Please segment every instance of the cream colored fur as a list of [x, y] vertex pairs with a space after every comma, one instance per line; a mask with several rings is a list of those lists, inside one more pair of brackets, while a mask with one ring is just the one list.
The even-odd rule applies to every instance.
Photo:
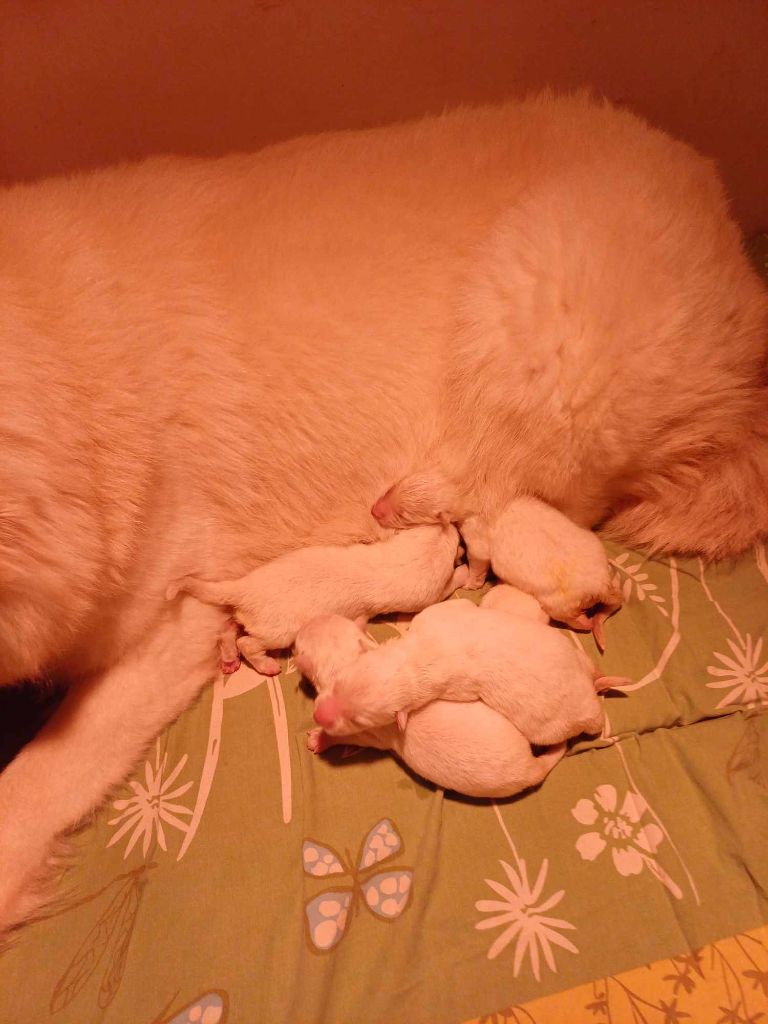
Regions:
[[[332, 736], [319, 727], [309, 731], [307, 745], [312, 752], [319, 753], [339, 743], [392, 751], [407, 765], [424, 778], [442, 787], [475, 797], [506, 797], [540, 783], [565, 753], [565, 742], [535, 757], [529, 742], [511, 721], [481, 701], [458, 702], [438, 699], [424, 705], [409, 714], [403, 728], [391, 723], [342, 736]], [[335, 682], [351, 670], [361, 654], [377, 649], [376, 644], [352, 621], [336, 616], [315, 618], [299, 635], [295, 660], [298, 668], [316, 682], [319, 696], [330, 692]], [[509, 586], [498, 586], [483, 597], [483, 604], [534, 622], [549, 621], [536, 601], [530, 596]]]
[[416, 615], [404, 637], [360, 654], [354, 661], [340, 665], [329, 663], [328, 619], [317, 619], [300, 632], [296, 641], [296, 665], [316, 687], [315, 720], [330, 735], [349, 735], [366, 729], [382, 727], [434, 700], [481, 701], [510, 720], [532, 744], [546, 745], [558, 743], [581, 733], [600, 733], [604, 714], [596, 690], [610, 684], [600, 682], [598, 671], [579, 647], [574, 646], [563, 632], [535, 621], [490, 608], [481, 608], [466, 600], [453, 600], [430, 607]]
[[510, 721], [480, 701], [465, 703], [437, 700], [410, 714], [404, 731], [390, 725], [344, 737], [328, 736], [319, 726], [308, 734], [308, 748], [317, 754], [339, 743], [392, 751], [417, 774], [443, 788], [474, 797], [508, 797], [540, 783], [565, 753], [566, 743], [559, 744], [537, 756], [533, 754], [530, 743]]
[[536, 598], [513, 586], [505, 584], [498, 584], [487, 591], [480, 601], [480, 607], [489, 608], [526, 618], [546, 625], [550, 623], [550, 618], [540, 605]]
[[466, 581], [468, 570], [465, 564], [455, 568], [459, 536], [454, 525], [442, 526], [422, 526], [403, 531], [379, 542], [346, 546], [313, 546], [286, 553], [237, 580], [210, 582], [188, 577], [170, 586], [167, 596], [173, 599], [181, 590], [206, 603], [232, 607], [234, 619], [243, 626], [246, 634], [237, 641], [238, 648], [256, 670], [271, 676], [279, 673], [279, 663], [265, 652], [291, 646], [300, 628], [320, 614], [334, 614], [366, 621], [375, 616], [395, 612], [417, 612], [449, 596]]
[[[599, 645], [603, 646], [602, 621], [621, 607], [622, 596], [600, 539], [594, 532], [578, 526], [557, 510], [534, 498], [522, 497], [511, 501], [496, 518], [489, 522], [478, 516], [470, 517], [461, 525], [462, 535], [467, 547], [471, 587], [484, 584], [487, 569], [491, 567], [498, 578], [535, 597], [549, 617], [577, 629], [591, 630], [594, 626]], [[596, 606], [600, 608], [591, 619], [586, 612]]]
[[[629, 114], [586, 99], [541, 97], [387, 128], [300, 139], [251, 155], [212, 160], [169, 158], [7, 189], [0, 196], [0, 683], [59, 674], [75, 684], [66, 706], [0, 779], [0, 932], [30, 912], [56, 836], [85, 818], [128, 771], [152, 737], [200, 691], [216, 664], [186, 657], [190, 636], [206, 626], [212, 653], [225, 616], [185, 600], [188, 634], [162, 600], [168, 582], [188, 573], [231, 579], [300, 544], [366, 541], [380, 535], [368, 509], [390, 484], [422, 466], [436, 466], [480, 512], [494, 513], [519, 492], [538, 495], [586, 526], [618, 510], [611, 529], [630, 542], [715, 555], [739, 552], [765, 531], [767, 517], [765, 397], [766, 295], [743, 256], [712, 165]], [[174, 671], [161, 671], [158, 650]]]

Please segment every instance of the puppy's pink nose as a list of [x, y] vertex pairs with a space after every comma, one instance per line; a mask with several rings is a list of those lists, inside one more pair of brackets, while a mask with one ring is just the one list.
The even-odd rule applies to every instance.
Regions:
[[371, 513], [373, 517], [380, 521], [386, 520], [394, 512], [391, 500], [389, 496], [389, 491], [375, 502], [371, 509]]
[[331, 694], [329, 696], [317, 701], [314, 710], [314, 719], [317, 724], [323, 727], [331, 727], [342, 714], [341, 704], [339, 700], [335, 695]]

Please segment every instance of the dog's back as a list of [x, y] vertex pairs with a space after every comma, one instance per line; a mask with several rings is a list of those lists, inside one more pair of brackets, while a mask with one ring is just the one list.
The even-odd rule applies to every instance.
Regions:
[[[55, 669], [78, 675], [112, 662], [159, 618], [168, 581], [191, 571], [231, 578], [313, 536], [325, 542], [374, 537], [371, 502], [433, 450], [447, 424], [447, 457], [470, 451], [469, 485], [482, 484], [490, 505], [532, 488], [581, 519], [620, 507], [625, 538], [722, 554], [747, 546], [767, 525], [768, 438], [758, 434], [765, 358], [765, 295], [748, 270], [708, 163], [631, 116], [581, 99], [543, 97], [367, 132], [330, 134], [218, 160], [165, 159], [8, 189], [0, 194], [0, 298], [2, 429], [0, 536], [0, 682]], [[447, 337], [453, 346], [450, 402], [441, 393]], [[741, 483], [753, 493], [749, 503], [732, 500]], [[681, 496], [678, 466], [686, 467], [687, 491]]]

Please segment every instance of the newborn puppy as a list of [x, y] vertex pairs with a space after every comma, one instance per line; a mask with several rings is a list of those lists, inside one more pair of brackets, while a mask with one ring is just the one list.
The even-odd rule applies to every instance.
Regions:
[[465, 703], [437, 700], [413, 712], [403, 730], [392, 724], [343, 737], [329, 736], [320, 726], [309, 732], [307, 744], [310, 750], [319, 753], [339, 743], [392, 751], [417, 774], [443, 788], [474, 797], [507, 797], [539, 784], [566, 752], [564, 742], [535, 757], [529, 743], [515, 725], [480, 701]]
[[[307, 744], [310, 750], [319, 753], [338, 743], [392, 751], [418, 774], [441, 787], [476, 797], [506, 797], [540, 783], [565, 752], [565, 744], [561, 744], [537, 757], [533, 755], [530, 744], [510, 721], [480, 701], [465, 703], [437, 700], [413, 711], [402, 730], [395, 723], [341, 737], [329, 735], [320, 727], [309, 731]], [[323, 616], [314, 620], [300, 631], [296, 639], [294, 660], [298, 670], [317, 685], [319, 694], [324, 692], [329, 680], [337, 677], [364, 653], [376, 649], [377, 645], [352, 622], [337, 616]]]
[[540, 623], [489, 608], [479, 608], [464, 599], [430, 607], [415, 617], [406, 636], [369, 651], [360, 643], [357, 656], [352, 658], [347, 647], [344, 659], [323, 640], [333, 626], [326, 620], [312, 622], [296, 638], [297, 667], [316, 685], [315, 721], [331, 735], [346, 735], [396, 722], [404, 728], [409, 713], [437, 699], [468, 702], [480, 699], [514, 723], [531, 744], [548, 746], [584, 732], [595, 734], [602, 730], [603, 712], [596, 692], [624, 682], [613, 677], [601, 677], [586, 655], [562, 633]]
[[[489, 568], [503, 581], [514, 585], [536, 597], [550, 617], [579, 630], [591, 630], [601, 651], [605, 648], [603, 622], [621, 607], [621, 593], [611, 574], [606, 553], [600, 540], [592, 531], [580, 527], [554, 508], [532, 497], [516, 497], [494, 521], [463, 511], [457, 488], [443, 472], [433, 468], [413, 472], [394, 484], [372, 507], [371, 512], [383, 527], [404, 527], [446, 519], [459, 520], [462, 537], [467, 547], [469, 574], [464, 589], [478, 589], [484, 584]], [[597, 609], [591, 618], [585, 613], [596, 605]]]
[[480, 601], [480, 607], [500, 611], [543, 624], [548, 625], [551, 620], [535, 597], [515, 587], [505, 584], [499, 584], [488, 591]]
[[[534, 498], [523, 497], [513, 500], [496, 520], [490, 523], [477, 516], [467, 519], [460, 526], [467, 549], [471, 585], [481, 585], [490, 566], [501, 580], [534, 596], [549, 616], [576, 629], [592, 630], [599, 648], [604, 649], [603, 622], [621, 606], [621, 594], [611, 572], [606, 552], [599, 538], [592, 532], [578, 526], [557, 510]], [[585, 612], [595, 606], [599, 608], [591, 618]]]
[[188, 576], [169, 587], [166, 596], [169, 600], [182, 590], [209, 604], [232, 606], [234, 618], [247, 633], [237, 641], [237, 647], [257, 671], [269, 676], [279, 673], [279, 662], [265, 652], [290, 646], [301, 627], [319, 614], [332, 613], [360, 620], [394, 611], [414, 612], [445, 598], [464, 583], [469, 572], [466, 565], [454, 567], [459, 545], [458, 531], [452, 526], [425, 526], [405, 531], [380, 542], [339, 547], [309, 547], [287, 553], [263, 565], [241, 579], [209, 583]]

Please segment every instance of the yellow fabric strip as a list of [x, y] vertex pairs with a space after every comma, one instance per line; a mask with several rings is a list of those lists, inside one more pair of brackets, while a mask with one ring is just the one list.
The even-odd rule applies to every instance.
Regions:
[[589, 1021], [593, 1024], [749, 1024], [764, 1024], [768, 1019], [768, 925], [706, 945], [700, 949], [594, 981], [520, 1005], [507, 1007], [485, 1016], [474, 1018], [464, 1024], [578, 1024]]

